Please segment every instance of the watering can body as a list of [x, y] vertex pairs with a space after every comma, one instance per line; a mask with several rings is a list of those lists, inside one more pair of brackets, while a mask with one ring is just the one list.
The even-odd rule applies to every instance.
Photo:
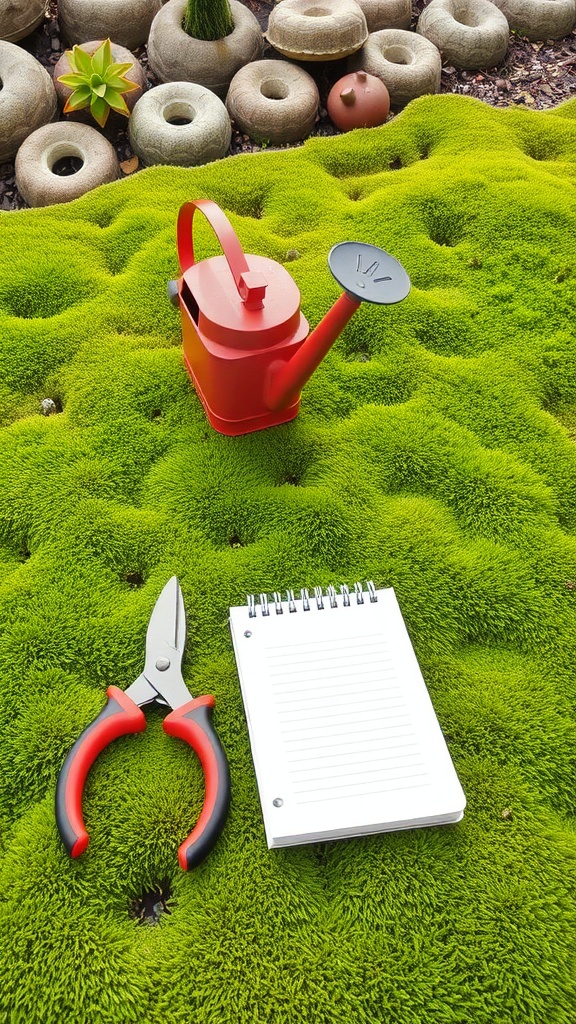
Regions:
[[[291, 276], [281, 264], [261, 256], [245, 254], [227, 217], [216, 203], [206, 198], [183, 204], [178, 217], [177, 242], [182, 277], [169, 285], [169, 296], [181, 313], [184, 360], [211, 425], [222, 434], [234, 436], [288, 422], [298, 414], [301, 389], [323, 359], [362, 301], [387, 305], [401, 301], [411, 288], [405, 268], [383, 250], [364, 242], [340, 242], [332, 248], [327, 261], [334, 278], [345, 290], [311, 333], [300, 309], [300, 293]], [[217, 235], [224, 254], [195, 262], [193, 225], [195, 213], [202, 212]]]
[[[180, 213], [178, 227], [178, 248], [183, 275], [178, 282], [178, 302], [181, 314], [184, 360], [210, 423], [219, 432], [233, 436], [286, 422], [297, 416], [300, 395], [281, 409], [271, 409], [265, 400], [273, 368], [287, 363], [308, 336], [308, 324], [300, 310], [300, 293], [292, 278], [282, 265], [265, 257], [243, 253], [230, 223], [218, 206], [210, 200], [198, 200], [184, 205]], [[192, 222], [197, 209], [206, 215], [222, 246], [225, 254], [194, 262]]]

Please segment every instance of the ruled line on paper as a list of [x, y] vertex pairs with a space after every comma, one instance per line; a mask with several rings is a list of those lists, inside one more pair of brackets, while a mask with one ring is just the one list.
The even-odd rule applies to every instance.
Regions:
[[271, 657], [283, 657], [280, 652], [285, 651], [289, 654], [290, 659], [300, 653], [322, 653], [323, 647], [332, 652], [341, 647], [345, 649], [357, 649], [366, 650], [366, 644], [372, 642], [372, 644], [387, 649], [387, 643], [377, 631], [376, 633], [356, 634], [353, 638], [348, 637], [336, 638], [329, 637], [325, 639], [319, 638], [309, 641], [297, 643], [275, 644], [273, 648], [267, 649]]
[[368, 675], [374, 675], [380, 678], [397, 678], [397, 674], [393, 668], [387, 668], [380, 665], [374, 666], [372, 662], [368, 663], [354, 662], [354, 668], [344, 672], [339, 662], [337, 671], [333, 668], [327, 667], [325, 672], [319, 671], [307, 663], [308, 671], [300, 671], [296, 676], [293, 671], [281, 673], [275, 672], [269, 673], [267, 678], [276, 689], [282, 686], [291, 686], [295, 683], [304, 683], [309, 684], [317, 680], [328, 680], [333, 683], [342, 685], [346, 684], [350, 687], [354, 686], [355, 680], [362, 680]]
[[[332, 754], [326, 754], [311, 756], [307, 756], [300, 758], [288, 758], [288, 762], [292, 764], [301, 763], [309, 765], [312, 761], [322, 760], [324, 761], [331, 758], [338, 759], [338, 764], [344, 764], [365, 763], [365, 760], [359, 761], [344, 761], [345, 758], [354, 757], [360, 752], [357, 743], [354, 747], [347, 751], [342, 751]], [[383, 750], [393, 750], [397, 751], [410, 747], [414, 747], [418, 748], [418, 744], [414, 740], [413, 742], [398, 744], [394, 747], [383, 747], [380, 745], [376, 748], [372, 748], [370, 752], [382, 752]], [[390, 754], [383, 755], [382, 760], [413, 755]], [[301, 771], [316, 770], [314, 766], [304, 769], [294, 769], [294, 771]], [[365, 751], [364, 746], [360, 749]]]
[[[282, 729], [282, 733], [293, 732], [300, 734], [311, 729], [328, 729], [332, 730], [334, 724], [348, 724], [350, 720], [348, 716], [344, 716], [343, 723], [333, 723], [317, 721], [289, 723], [289, 728], [285, 725]], [[387, 719], [409, 719], [409, 713], [405, 712], [401, 714], [388, 716]], [[358, 726], [365, 723], [374, 722], [373, 718], [364, 718], [366, 719], [354, 723], [355, 731], [358, 734]]]
[[[386, 711], [406, 707], [403, 703], [390, 704], [386, 699], [376, 700], [370, 698], [365, 701], [356, 698], [352, 706], [348, 700], [341, 705], [335, 703], [330, 705], [322, 705], [312, 710], [322, 711], [322, 720], [343, 717], [348, 720], [352, 720], [354, 716], [365, 715], [372, 711]], [[286, 716], [297, 714], [299, 709], [302, 713], [310, 714], [310, 709], [303, 708], [287, 709], [279, 713], [288, 724], [297, 721], [301, 721], [301, 717], [290, 719]], [[330, 711], [327, 709], [339, 707], [338, 711]]]
[[[359, 745], [358, 741], [355, 738], [346, 742], [324, 744], [322, 754], [314, 753], [318, 749], [317, 745], [298, 749], [294, 753], [302, 756], [287, 755], [287, 761], [290, 763], [300, 761], [309, 761], [321, 759], [346, 757], [348, 753], [355, 752]], [[396, 744], [379, 740], [377, 746], [372, 747], [368, 747], [365, 742], [362, 745], [362, 749], [368, 752], [385, 749], [387, 750], [400, 749], [410, 746], [417, 746], [417, 742], [413, 739], [407, 742], [403, 740]], [[328, 748], [336, 748], [335, 753], [331, 754], [327, 752]], [[414, 734], [410, 733], [408, 735], [412, 736]], [[314, 752], [311, 757], [312, 750]]]
[[[360, 779], [354, 782], [348, 782], [346, 778], [338, 779], [324, 778], [317, 780], [300, 781], [295, 784], [295, 791], [301, 793], [338, 789], [342, 790], [377, 785], [386, 784], [413, 778], [428, 777], [427, 770], [411, 772], [404, 769], [409, 768], [422, 768], [422, 761], [411, 765], [403, 766], [395, 775], [392, 768], [372, 773], [374, 777], [370, 779]], [[367, 774], [359, 772], [355, 775]]]
[[[392, 791], [396, 792], [400, 792], [413, 789], [419, 789], [428, 788], [433, 784], [430, 782], [419, 782], [414, 784], [404, 785], [396, 785], [395, 783], [389, 786], [380, 788], [377, 793], [384, 793]], [[332, 796], [323, 794], [315, 797], [310, 797], [306, 799], [298, 799], [298, 804], [303, 804], [325, 802], [333, 800], [342, 800], [342, 795], [338, 793]], [[357, 797], [363, 794], [356, 794]]]

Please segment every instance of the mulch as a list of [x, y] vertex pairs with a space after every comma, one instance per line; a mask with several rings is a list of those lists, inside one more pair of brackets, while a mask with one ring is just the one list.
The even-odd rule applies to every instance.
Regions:
[[[442, 70], [441, 92], [473, 96], [495, 107], [520, 106], [535, 110], [551, 108], [576, 94], [576, 30], [563, 40], [536, 42], [512, 34], [505, 62], [497, 68], [479, 71], [466, 71], [447, 66]], [[50, 73], [66, 47], [60, 37], [56, 0], [50, 0], [45, 21], [37, 30], [19, 44], [36, 57]], [[320, 94], [320, 109], [314, 135], [321, 136], [339, 134], [327, 115], [326, 99], [331, 86], [344, 73], [343, 62], [328, 62], [306, 66], [317, 82]], [[0, 165], [0, 210], [7, 211], [23, 208], [27, 205], [19, 194], [15, 182], [13, 163]], [[123, 174], [134, 173], [138, 168], [138, 159], [131, 150], [126, 127], [122, 126], [107, 135], [115, 147]], [[258, 18], [264, 32], [274, 3], [266, 0], [241, 0]], [[260, 148], [247, 136], [234, 129], [230, 154], [255, 151]], [[159, 84], [147, 63], [146, 46], [133, 51], [142, 64], [151, 85]], [[430, 0], [413, 0], [413, 28], [419, 15]], [[277, 56], [266, 43], [264, 57]]]

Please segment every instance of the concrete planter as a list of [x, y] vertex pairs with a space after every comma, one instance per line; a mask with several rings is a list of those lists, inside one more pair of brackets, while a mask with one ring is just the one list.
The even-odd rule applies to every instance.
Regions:
[[277, 145], [299, 141], [307, 137], [314, 128], [319, 102], [318, 89], [312, 77], [300, 67], [281, 60], [263, 60], [251, 63], [240, 69], [231, 82], [226, 101], [228, 112], [239, 128], [257, 142], [265, 141]]
[[300, 61], [321, 61], [341, 59], [353, 53], [362, 46], [368, 35], [366, 19], [360, 6], [353, 0], [283, 0], [271, 12], [266, 36], [271, 45], [284, 56]]
[[464, 69], [492, 68], [500, 64], [505, 56], [509, 39], [509, 28], [507, 20], [498, 8], [488, 0], [432, 0], [419, 17], [417, 31], [431, 41], [439, 50], [445, 63]]
[[363, 69], [381, 79], [389, 90], [391, 107], [395, 111], [402, 108], [413, 99], [421, 95], [440, 92], [442, 62], [439, 50], [431, 41], [416, 33], [398, 29], [390, 29], [370, 34], [364, 46], [348, 60], [349, 69]]
[[[68, 122], [58, 122], [44, 126], [31, 134], [20, 147], [15, 162], [15, 176], [18, 189], [28, 204], [33, 207], [42, 207], [58, 203], [68, 202], [105, 183], [115, 180], [120, 174], [116, 154], [111, 144], [97, 131], [87, 126]], [[57, 162], [71, 158], [76, 160], [80, 166], [76, 173], [61, 175], [57, 173]]]
[[15, 42], [29, 35], [43, 20], [45, 16], [46, 5], [45, 0], [0, 0], [0, 40]]
[[410, 27], [412, 12], [412, 5], [411, 0], [356, 0], [365, 16], [369, 33], [387, 29], [399, 29], [406, 30]]
[[213, 93], [201, 86], [187, 81], [166, 83], [148, 91], [135, 106], [129, 125], [129, 135], [132, 149], [147, 165], [162, 164], [185, 166], [195, 166], [208, 163], [224, 157], [231, 142], [231, 122], [223, 102]]
[[181, 27], [187, 0], [168, 0], [156, 16], [152, 24], [148, 41], [148, 57], [151, 68], [162, 82], [191, 82], [204, 86], [221, 97], [225, 96], [231, 79], [240, 68], [261, 56], [263, 41], [260, 26], [254, 15], [239, 0], [229, 0], [235, 29], [227, 36], [215, 41], [199, 40], [188, 35]]
[[10, 42], [0, 40], [0, 80], [2, 84], [0, 91], [0, 163], [12, 160], [23, 141], [31, 132], [54, 119], [57, 113], [57, 98], [50, 75], [35, 58], [20, 47]]
[[58, 0], [58, 17], [61, 30], [64, 36], [71, 45], [87, 40], [104, 39], [109, 38], [116, 44], [132, 49], [146, 42], [153, 18], [162, 6], [162, 0], [93, 0]]
[[565, 38], [572, 30], [576, 21], [576, 0], [491, 0], [501, 10], [508, 22], [511, 30], [533, 41]]

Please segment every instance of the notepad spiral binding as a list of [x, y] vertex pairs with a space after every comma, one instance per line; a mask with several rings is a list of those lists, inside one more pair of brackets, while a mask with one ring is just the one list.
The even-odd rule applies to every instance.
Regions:
[[[343, 608], [351, 605], [351, 599], [356, 599], [356, 604], [360, 605], [364, 604], [365, 594], [362, 583], [356, 581], [352, 593], [347, 585], [340, 586], [338, 595], [334, 586], [329, 584], [324, 594], [323, 588], [319, 586], [314, 588], [312, 600], [315, 600], [318, 610], [325, 610], [327, 599], [329, 608], [339, 607], [337, 602], [341, 599]], [[257, 617], [259, 607], [261, 616], [265, 617], [270, 615], [272, 603], [276, 615], [284, 614], [282, 596], [280, 592], [273, 592], [271, 600], [265, 592], [258, 595], [259, 604], [253, 594], [247, 594], [247, 603], [250, 618]], [[298, 611], [293, 590], [289, 589], [286, 593], [286, 603], [290, 614]], [[300, 592], [300, 597], [303, 612], [309, 611], [311, 598], [308, 589], [302, 588]], [[366, 581], [366, 595], [371, 603], [377, 603], [378, 598], [373, 581]]]

